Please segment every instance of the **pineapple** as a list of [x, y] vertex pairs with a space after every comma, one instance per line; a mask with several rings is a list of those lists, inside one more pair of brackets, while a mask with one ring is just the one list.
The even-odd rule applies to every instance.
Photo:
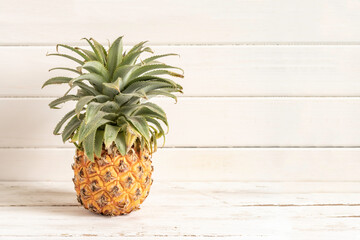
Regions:
[[[113, 216], [127, 214], [134, 210], [138, 209], [149, 193], [152, 182], [151, 176], [153, 170], [151, 158], [158, 145], [157, 140], [167, 134], [168, 126], [166, 114], [159, 106], [149, 101], [149, 99], [160, 95], [173, 98], [177, 102], [176, 92], [182, 93], [182, 87], [168, 77], [183, 77], [182, 69], [159, 62], [161, 58], [177, 54], [151, 55], [140, 60], [141, 55], [146, 52], [153, 54], [153, 51], [142, 42], [134, 46], [127, 52], [123, 50], [122, 37], [118, 37], [107, 49], [94, 39], [83, 39], [90, 45], [89, 49], [85, 49], [61, 44], [57, 44], [57, 52], [47, 55], [64, 57], [77, 63], [76, 68], [57, 67], [49, 70], [62, 70], [74, 73], [75, 77], [66, 77], [62, 76], [51, 78], [44, 83], [43, 87], [54, 84], [68, 84], [69, 88], [63, 96], [49, 103], [51, 109], [58, 109], [61, 104], [70, 101], [75, 101], [74, 108], [64, 116], [56, 126], [53, 133], [57, 135], [61, 135], [64, 142], [69, 141], [75, 145], [76, 151], [73, 164], [74, 176], [73, 180], [79, 203], [92, 212], [100, 214]], [[58, 52], [59, 48], [67, 49], [78, 55], [74, 56]]]

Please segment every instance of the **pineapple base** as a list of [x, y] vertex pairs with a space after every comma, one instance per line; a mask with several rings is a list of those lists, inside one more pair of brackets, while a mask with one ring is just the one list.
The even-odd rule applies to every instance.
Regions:
[[146, 151], [140, 152], [133, 148], [128, 151], [127, 155], [122, 156], [116, 148], [113, 146], [108, 149], [103, 148], [101, 158], [96, 158], [93, 163], [86, 157], [83, 151], [76, 150], [75, 161], [72, 167], [74, 171], [74, 176], [73, 180], [75, 187], [78, 202], [87, 209], [95, 213], [110, 216], [115, 216], [127, 214], [135, 210], [139, 209], [140, 204], [145, 200], [149, 193], [153, 181], [151, 177], [153, 169], [150, 154]]

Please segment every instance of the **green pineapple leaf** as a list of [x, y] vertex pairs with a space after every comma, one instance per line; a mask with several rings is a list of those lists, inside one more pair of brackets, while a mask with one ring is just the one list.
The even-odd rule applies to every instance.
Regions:
[[[161, 125], [157, 120], [152, 117], [147, 116], [145, 117], [146, 121], [149, 121], [147, 122], [151, 123], [157, 128], [158, 132], [160, 132], [159, 136], [160, 135], [161, 136], [165, 136], [166, 134]], [[165, 142], [165, 137], [164, 140]]]
[[172, 98], [176, 101], [174, 102], [177, 103], [177, 97], [173, 94], [172, 94], [169, 92], [165, 90], [161, 89], [157, 90], [152, 90], [147, 93], [148, 98], [160, 96], [164, 96]]
[[123, 79], [124, 78], [125, 78], [127, 74], [129, 74], [130, 71], [134, 69], [134, 66], [132, 65], [121, 65], [119, 66], [115, 69], [113, 74], [112, 81], [114, 81], [119, 78]]
[[107, 57], [107, 53], [104, 47], [94, 39], [92, 38], [90, 38], [90, 41], [92, 41], [95, 47], [95, 48], [99, 54], [101, 58], [103, 64], [106, 65]]
[[82, 82], [77, 81], [79, 82], [74, 82], [70, 88], [69, 91], [71, 90], [75, 87], [79, 87], [79, 88], [87, 93], [87, 95], [91, 95], [96, 96], [101, 95], [101, 93], [97, 91], [94, 87], [88, 85]]
[[142, 75], [145, 76], [152, 76], [163, 75], [167, 75], [175, 77], [184, 78], [184, 75], [174, 72], [166, 70], [152, 70], [154, 71], [149, 71], [145, 74]]
[[146, 46], [146, 42], [141, 42], [132, 47], [128, 52], [123, 52], [123, 37], [118, 37], [107, 49], [92, 38], [84, 38], [90, 46], [90, 50], [58, 43], [56, 50], [62, 49], [69, 50], [69, 54], [56, 53], [46, 54], [50, 56], [59, 56], [72, 60], [79, 65], [72, 67], [55, 67], [48, 71], [61, 70], [78, 74], [73, 77], [58, 76], [48, 79], [42, 86], [67, 83], [69, 87], [63, 96], [53, 100], [49, 103], [50, 108], [58, 109], [61, 104], [67, 104], [71, 101], [76, 101], [75, 108], [66, 114], [55, 127], [54, 132], [55, 136], [61, 133], [64, 142], [70, 139], [78, 149], [83, 150], [87, 158], [93, 161], [95, 156], [100, 157], [104, 147], [110, 147], [114, 143], [121, 154], [125, 155], [132, 148], [141, 150], [145, 148], [152, 153], [158, 149], [158, 138], [163, 137], [165, 142], [165, 134], [169, 131], [166, 113], [159, 106], [149, 101], [152, 97], [163, 96], [171, 98], [177, 101], [176, 93], [182, 93], [182, 87], [171, 78], [183, 78], [183, 69], [168, 65], [159, 61], [161, 58], [178, 55], [173, 53], [167, 54], [153, 55], [142, 60], [143, 52], [153, 54], [152, 49]]
[[80, 126], [81, 122], [80, 118], [79, 120], [76, 116], [72, 118], [65, 127], [62, 133], [62, 138], [63, 142], [65, 142], [73, 135], [75, 130]]
[[56, 49], [57, 53], [58, 52], [58, 48], [61, 47], [68, 49], [76, 53], [82, 57], [85, 61], [89, 61], [90, 60], [88, 56], [87, 56], [78, 49], [72, 47], [64, 44], [57, 44]]
[[94, 118], [96, 117], [96, 116], [104, 105], [103, 103], [91, 102], [90, 104], [89, 102], [87, 109], [86, 108], [85, 122], [86, 124]]
[[104, 83], [102, 84], [109, 88], [114, 89], [118, 92], [120, 92], [121, 85], [122, 81], [123, 80], [119, 77], [115, 82], [108, 83]]
[[125, 134], [124, 131], [122, 131], [118, 133], [115, 139], [115, 143], [119, 151], [122, 156], [125, 156], [127, 151], [126, 149], [127, 149], [125, 138]]
[[108, 52], [107, 61], [107, 67], [109, 71], [110, 74], [113, 74], [114, 71], [118, 65], [119, 64], [121, 63], [123, 56], [123, 47], [122, 38], [124, 37], [120, 36], [122, 37], [117, 38], [110, 47]]
[[98, 74], [92, 73], [85, 73], [87, 74], [83, 74], [78, 77], [72, 79], [69, 83], [70, 87], [71, 86], [76, 82], [77, 82], [81, 81], [86, 80], [92, 85], [93, 85], [96, 90], [100, 92], [102, 91], [102, 84], [107, 81], [106, 80], [104, 77]]
[[50, 71], [59, 70], [64, 70], [73, 72], [79, 74], [81, 74], [81, 72], [77, 69], [68, 68], [64, 67], [57, 67], [49, 69], [49, 73]]
[[95, 139], [96, 131], [92, 131], [91, 133], [87, 135], [83, 142], [85, 155], [86, 155], [88, 159], [92, 162], [94, 162], [94, 157]]
[[146, 73], [156, 70], [167, 69], [165, 68], [176, 69], [181, 70], [182, 72], [184, 71], [180, 68], [164, 64], [150, 64], [152, 65], [147, 65], [141, 66], [135, 70], [129, 75], [128, 79], [133, 79], [138, 77]]
[[87, 55], [87, 57], [91, 60], [98, 60], [96, 54], [94, 52], [84, 49], [77, 47], [74, 48], [81, 51], [86, 55]]
[[133, 113], [133, 115], [138, 116], [150, 117], [159, 119], [160, 120], [168, 127], [168, 124], [166, 114], [160, 107], [155, 104], [148, 102], [139, 106], [137, 110]]
[[149, 129], [149, 127], [145, 118], [137, 116], [132, 116], [130, 117], [126, 117], [126, 119], [139, 134], [144, 137], [147, 142], [151, 141], [150, 140]]
[[49, 107], [53, 109], [57, 108], [57, 106], [68, 101], [77, 100], [79, 99], [79, 97], [75, 95], [65, 95], [65, 96], [58, 98], [49, 103]]
[[108, 82], [109, 78], [109, 73], [107, 69], [101, 63], [97, 61], [88, 61], [81, 67], [92, 73], [102, 76], [104, 78], [105, 82]]
[[104, 142], [106, 147], [108, 147], [114, 142], [116, 137], [117, 137], [118, 133], [119, 132], [121, 128], [120, 126], [116, 126], [108, 124], [107, 123], [105, 127], [104, 138]]
[[99, 50], [99, 49], [95, 47], [93, 43], [88, 39], [87, 38], [83, 38], [84, 41], [85, 39], [91, 48], [92, 48], [94, 55], [95, 53], [96, 59], [94, 59], [102, 63], [103, 65], [104, 63], [104, 58], [103, 60], [102, 55]]
[[85, 62], [69, 55], [65, 54], [51, 53], [53, 54], [47, 54], [47, 56], [58, 56], [66, 58], [76, 62], [81, 65], [85, 64], [83, 63]]
[[96, 96], [85, 96], [81, 98], [80, 98], [76, 105], [75, 110], [76, 115], [79, 117], [80, 113], [83, 109], [85, 105], [89, 103], [96, 98], [94, 97]]
[[171, 53], [169, 54], [155, 55], [145, 59], [142, 62], [145, 64], [147, 64], [152, 62], [156, 60], [157, 59], [169, 56], [180, 56], [177, 54]]
[[96, 156], [100, 158], [101, 156], [102, 149], [104, 137], [104, 131], [102, 130], [97, 130], [96, 133], [95, 138], [94, 151]]
[[75, 115], [75, 110], [71, 110], [73, 111], [68, 112], [60, 121], [56, 126], [53, 132], [54, 135], [58, 135], [60, 134], [59, 132], [63, 124], [70, 118]]
[[57, 84], [69, 83], [72, 79], [73, 78], [65, 77], [54, 77], [52, 78], [51, 78], [44, 83], [42, 87], [43, 88], [48, 85]]
[[80, 144], [87, 136], [95, 131], [101, 126], [107, 123], [111, 122], [111, 120], [103, 118], [109, 113], [101, 112], [99, 112], [92, 120], [87, 123], [85, 121], [85, 123], [83, 127], [79, 133], [79, 138], [78, 140]]

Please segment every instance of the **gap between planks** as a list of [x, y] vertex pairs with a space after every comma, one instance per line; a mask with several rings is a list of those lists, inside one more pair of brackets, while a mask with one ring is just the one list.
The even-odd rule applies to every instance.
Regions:
[[[360, 203], [358, 204], [256, 204], [250, 205], [252, 204], [244, 205], [232, 205], [235, 207], [245, 207], [243, 208], [250, 207], [343, 207], [347, 206], [352, 207], [359, 207]], [[20, 205], [11, 204], [7, 205], [0, 205], [0, 208], [9, 207], [81, 207], [81, 205], [77, 204], [66, 204], [60, 205], [62, 204], [36, 205]], [[360, 217], [360, 216], [355, 215], [357, 216], [351, 216], [354, 217]]]
[[[178, 98], [183, 99], [204, 99], [208, 98], [215, 99], [217, 98], [222, 99], [273, 99], [273, 100], [290, 98], [293, 99], [334, 99], [332, 98], [339, 99], [354, 99], [359, 100], [360, 96], [289, 96], [236, 96], [185, 96], [179, 95]], [[31, 99], [44, 99], [53, 100], [62, 96], [63, 95], [58, 95], [60, 96], [0, 96], [0, 100], [3, 99], [18, 99], [22, 100]], [[167, 97], [158, 97], [155, 99], [167, 99]]]
[[[191, 43], [187, 42], [177, 43], [160, 43], [155, 41], [151, 42], [151, 46], [161, 46], [159, 47], [177, 46], [181, 47], [182, 46], [186, 47], [187, 46], [204, 46], [208, 47], [225, 46], [223, 47], [230, 46], [288, 46], [360, 46], [360, 41], [340, 41], [334, 42], [330, 41], [306, 42], [269, 42], [265, 41], [253, 42], [215, 42]], [[52, 43], [48, 42], [46, 43], [38, 42], [34, 42], [30, 44], [28, 43], [22, 43], [0, 42], [0, 47], [53, 47], [58, 43]], [[64, 44], [73, 45], [80, 46], [78, 47], [89, 46], [85, 43], [81, 42], [69, 42]], [[137, 44], [135, 42], [131, 45], [131, 41], [130, 43], [123, 46], [127, 47]], [[100, 42], [101, 44], [105, 45], [109, 44], [106, 42]]]
[[[200, 149], [198, 150], [207, 149], [215, 149], [219, 150], [224, 149], [222, 150], [235, 149], [260, 149], [264, 150], [269, 149], [295, 149], [293, 150], [300, 149], [319, 149], [317, 150], [326, 149], [360, 149], [360, 146], [338, 146], [334, 145], [332, 146], [167, 146], [157, 148], [159, 149], [178, 149], [176, 150], [185, 149]], [[11, 147], [13, 146], [0, 146], [0, 150], [5, 149], [17, 149], [22, 150], [20, 149], [38, 150], [36, 149], [43, 150], [53, 150], [72, 149], [76, 149], [72, 146], [62, 146], [64, 147], [58, 146], [59, 147], [43, 146], [39, 147], [35, 146], [29, 146], [23, 147], [17, 146]]]

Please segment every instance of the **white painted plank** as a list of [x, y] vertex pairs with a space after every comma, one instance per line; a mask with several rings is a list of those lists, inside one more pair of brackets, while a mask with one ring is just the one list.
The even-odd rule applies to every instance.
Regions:
[[[190, 146], [209, 146], [213, 147], [226, 146], [338, 146], [359, 146], [360, 129], [357, 125], [360, 121], [360, 98], [212, 98], [181, 98], [177, 105], [167, 99], [162, 98], [156, 100], [167, 112], [170, 125], [170, 132], [167, 138], [166, 147], [175, 146], [179, 147]], [[53, 147], [64, 146], [60, 137], [51, 135], [55, 125], [69, 109], [69, 105], [62, 110], [50, 110], [47, 105], [51, 99], [25, 99], [21, 98], [11, 99], [0, 99], [0, 112], [5, 113], [2, 117], [0, 147]]]
[[[179, 182], [155, 181], [151, 189], [151, 193], [146, 201], [149, 205], [156, 204], [168, 207], [175, 207], [181, 202], [182, 206], [193, 207], [231, 206], [244, 207], [265, 207], [278, 206], [285, 207], [308, 206], [355, 206], [360, 205], [360, 182]], [[2, 195], [0, 202], [0, 207], [49, 207], [78, 206], [75, 192], [73, 188], [73, 184], [68, 178], [68, 182], [0, 182], [0, 188]]]
[[223, 44], [245, 42], [340, 42], [344, 41], [351, 42], [359, 41], [360, 3], [355, 0], [321, 0], [317, 1], [305, 0], [288, 1], [284, 0], [273, 1], [269, 0], [251, 1], [228, 0], [224, 1], [209, 0], [189, 1], [175, 1], [155, 0], [150, 2], [144, 0], [132, 1], [128, 0], [120, 1], [113, 0], [101, 1], [97, 0], [87, 1], [82, 0], [78, 1], [64, 0], [60, 5], [56, 0], [45, 1], [38, 0], [34, 1], [15, 0], [13, 1], [1, 1], [0, 6], [0, 44], [44, 44], [62, 42], [79, 42], [79, 39], [90, 34], [103, 42], [120, 35], [126, 35], [127, 41], [134, 42], [147, 39], [157, 44], [172, 43], [219, 43]]
[[[144, 203], [141, 210], [134, 212], [127, 216], [110, 218], [95, 215], [77, 206], [18, 206], [0, 206], [0, 235], [2, 239], [22, 239], [39, 237], [51, 239], [62, 238], [110, 238], [123, 237], [141, 239], [151, 238], [158, 239], [170, 237], [175, 238], [183, 238], [212, 237], [218, 239], [235, 239], [240, 237], [248, 239], [357, 239], [360, 233], [358, 212], [360, 211], [360, 207], [356, 205], [320, 206], [266, 206], [262, 205], [242, 206], [236, 204], [243, 201], [241, 195], [230, 203], [225, 202], [231, 188], [238, 190], [244, 188], [242, 194], [256, 203], [262, 198], [266, 198], [268, 194], [278, 198], [288, 199], [292, 203], [292, 194], [287, 194], [286, 190], [279, 193], [279, 188], [283, 187], [293, 193], [296, 188], [318, 191], [320, 189], [333, 189], [333, 191], [338, 192], [337, 197], [345, 199], [343, 187], [346, 191], [349, 187], [358, 189], [358, 183], [335, 183], [315, 183], [313, 188], [311, 184], [298, 184], [288, 183], [282, 184], [260, 183], [247, 184], [241, 183], [217, 183], [214, 188], [211, 183], [201, 184], [179, 183], [176, 187], [169, 185], [163, 188], [161, 198], [151, 198], [155, 194], [161, 193], [154, 191]], [[57, 201], [61, 202], [68, 192], [58, 185], [51, 191], [47, 188], [51, 185], [39, 183], [28, 184], [22, 187], [24, 195], [34, 196], [33, 202], [38, 199], [37, 190], [43, 189], [51, 195], [57, 196]], [[300, 194], [295, 201], [299, 202], [306, 194]], [[213, 203], [215, 197], [219, 197], [217, 204]], [[198, 198], [198, 193], [203, 194], [203, 198]], [[178, 192], [173, 199], [174, 190]], [[264, 185], [270, 187], [265, 190]], [[8, 186], [14, 186], [12, 182]], [[209, 185], [213, 192], [209, 191]], [[49, 199], [45, 197], [45, 202]], [[9, 192], [4, 191], [5, 195]]]
[[[12, 206], [11, 207], [21, 206], [25, 207], [30, 206], [50, 207], [55, 206], [80, 206], [76, 199], [76, 195], [72, 181], [69, 178], [67, 182], [0, 182], [0, 188], [5, 194], [0, 201], [0, 207]], [[155, 182], [151, 188], [151, 192], [154, 193], [152, 197], [148, 197], [146, 201], [150, 200], [159, 204], [161, 201], [164, 206], [174, 206], [173, 202], [182, 199], [183, 205], [190, 206], [204, 206], [201, 202], [205, 202], [208, 204], [222, 204], [216, 199], [209, 199], [209, 197], [199, 192], [197, 193], [193, 190], [185, 190], [172, 186], [165, 182]], [[186, 185], [191, 185], [191, 183], [186, 183]], [[22, 196], [21, 198], [17, 197], [20, 195]], [[196, 198], [199, 202], [196, 202]]]
[[[305, 149], [295, 148], [291, 149], [255, 148], [239, 148], [235, 149], [227, 148], [199, 148], [191, 149], [179, 148], [173, 149], [172, 148], [159, 149], [153, 156], [154, 176], [155, 181], [360, 181], [359, 171], [360, 167], [360, 149], [333, 148], [313, 148]], [[0, 169], [0, 180], [11, 181], [70, 181], [73, 175], [70, 165], [73, 161], [74, 149], [0, 149], [2, 167]]]
[[[156, 235], [155, 237], [146, 237], [142, 236], [130, 237], [125, 237], [121, 236], [121, 240], [132, 240], [136, 239], [145, 240], [157, 240], [161, 239], [172, 240], [183, 240], [194, 239], [193, 235], [188, 236], [174, 237], [164, 236], [160, 236]], [[54, 240], [61, 240], [68, 239], [73, 236], [51, 236], [41, 235], [43, 236], [30, 237], [26, 236], [26, 237], [22, 236], [18, 237], [15, 236], [11, 237], [7, 237], [3, 240], [15, 240], [13, 239], [19, 240], [17, 239], [26, 240], [41, 240], [45, 239], [45, 240], [49, 239]], [[77, 240], [83, 240], [94, 239], [99, 240], [118, 239], [118, 237], [113, 238], [111, 237], [107, 237], [95, 236], [83, 234], [81, 237], [77, 236], [76, 237]], [[215, 239], [237, 240], [240, 238], [237, 236], [224, 236], [222, 237], [218, 237]], [[214, 240], [214, 237], [209, 236], [205, 237], [200, 236], [196, 236], [196, 240]], [[250, 238], [252, 239], [246, 238], [250, 240], [253, 239], [257, 239], [255, 238]], [[268, 238], [266, 239], [270, 240], [272, 239]], [[1, 237], [0, 235], [0, 239], [2, 239]]]
[[[155, 46], [153, 48], [156, 54], [172, 52], [179, 53], [181, 58], [171, 57], [164, 59], [167, 63], [185, 68], [185, 78], [178, 81], [183, 85], [185, 96], [360, 96], [360, 69], [358, 65], [360, 58], [360, 46], [354, 46], [167, 46]], [[46, 57], [46, 52], [54, 52], [56, 47], [0, 47], [0, 55], [5, 59], [0, 66], [2, 85], [0, 92], [0, 96], [61, 96], [68, 87], [50, 86], [41, 90], [43, 82], [53, 76], [64, 74], [63, 72], [55, 72], [49, 73], [48, 69], [57, 66], [75, 66], [72, 61], [55, 57]]]

